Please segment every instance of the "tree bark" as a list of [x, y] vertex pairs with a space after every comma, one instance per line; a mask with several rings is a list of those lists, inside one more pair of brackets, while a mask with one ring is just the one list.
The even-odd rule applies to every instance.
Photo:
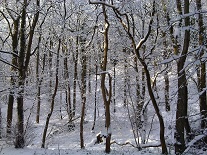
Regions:
[[[27, 0], [24, 0], [23, 5], [21, 17], [20, 37], [20, 50], [18, 60], [18, 78], [19, 76], [18, 83], [18, 87], [19, 89], [17, 99], [17, 118], [18, 116], [17, 125], [17, 133], [16, 137], [15, 146], [17, 148], [22, 148], [25, 146], [24, 131], [24, 106], [23, 108], [24, 102], [24, 92], [25, 80], [27, 75], [26, 74], [29, 65], [31, 54], [31, 49], [34, 32], [39, 16], [39, 11], [36, 12], [33, 19], [29, 32], [29, 37], [26, 33], [26, 20], [27, 16], [26, 11], [28, 5], [27, 4]], [[38, 0], [36, 0], [36, 5], [38, 6], [40, 5], [40, 1]], [[27, 44], [26, 42], [28, 36], [28, 42]]]
[[113, 68], [113, 74], [114, 72], [113, 79], [114, 79], [113, 82], [113, 98], [114, 110], [113, 111], [115, 114], [116, 110], [116, 66], [117, 60], [116, 59], [112, 60], [114, 61], [113, 64], [114, 65]]
[[[169, 88], [170, 90], [169, 84], [169, 80], [168, 71], [165, 71], [164, 74], [164, 79], [165, 87], [164, 85], [165, 95], [165, 108], [166, 112], [170, 111], [169, 95]], [[163, 55], [163, 59], [167, 59], [170, 57], [168, 56], [170, 52], [171, 53], [168, 49], [167, 47], [168, 45], [167, 46], [166, 32], [162, 32], [162, 36], [164, 40], [163, 42], [164, 50], [165, 48]], [[168, 67], [168, 64], [166, 64], [165, 67]]]
[[[16, 80], [15, 75], [12, 75], [11, 77], [11, 81], [10, 81], [12, 89], [11, 87], [11, 90], [9, 94], [9, 97], [7, 111], [7, 134], [10, 134], [11, 133], [11, 129], [13, 116], [13, 111], [14, 95], [14, 90], [13, 90], [15, 86], [15, 82]], [[16, 53], [12, 55], [12, 64], [15, 66], [17, 66], [17, 60], [18, 50], [17, 52], [18, 42], [19, 26], [20, 17], [21, 16], [17, 17], [17, 19], [13, 21], [13, 27], [14, 25], [12, 36], [12, 47], [13, 53]], [[15, 73], [17, 70], [16, 68], [12, 67], [11, 68], [11, 72]]]
[[96, 115], [97, 105], [97, 82], [98, 74], [97, 76], [98, 72], [98, 66], [96, 61], [96, 65], [94, 66], [96, 66], [96, 70], [95, 81], [95, 90], [94, 99], [95, 97], [94, 102], [94, 118], [93, 122], [92, 131], [94, 130], [96, 121], [96, 117], [97, 113]]
[[164, 87], [165, 91], [165, 109], [167, 112], [170, 111], [169, 95], [169, 77], [167, 72], [164, 73], [165, 89]]
[[81, 74], [81, 98], [82, 108], [81, 113], [80, 130], [80, 143], [81, 149], [85, 148], [84, 144], [83, 127], [85, 115], [86, 98], [86, 76], [87, 70], [86, 72], [87, 66], [87, 62], [86, 60], [87, 58], [84, 47], [83, 48], [84, 44], [85, 40], [84, 41], [81, 37], [80, 40], [82, 46], [81, 49], [81, 63], [82, 67]]
[[70, 84], [69, 77], [68, 62], [68, 54], [65, 52], [67, 52], [67, 48], [66, 47], [62, 47], [62, 51], [64, 55], [65, 53], [64, 64], [64, 79], [66, 83], [66, 89], [65, 87], [66, 91], [65, 89], [66, 99], [66, 108], [68, 116], [69, 123], [72, 119], [72, 115], [73, 115], [72, 111], [71, 98], [71, 93]]
[[[25, 146], [24, 133], [24, 110], [23, 103], [24, 87], [25, 77], [26, 72], [24, 64], [25, 57], [26, 51], [26, 36], [25, 32], [26, 26], [26, 5], [23, 8], [22, 12], [21, 21], [20, 38], [20, 50], [18, 62], [19, 73], [18, 85], [19, 89], [17, 99], [17, 131], [16, 135], [15, 148], [22, 148]], [[25, 2], [24, 0], [24, 4], [26, 4], [26, 0]]]
[[[109, 27], [110, 25], [108, 21], [108, 17], [106, 11], [105, 5], [102, 5], [102, 8], [104, 16], [104, 35], [104, 49], [103, 62], [101, 66], [103, 73], [101, 75], [101, 87], [102, 95], [104, 103], [105, 109], [105, 125], [107, 133], [106, 138], [105, 152], [108, 153], [110, 153], [111, 149], [110, 149], [111, 131], [110, 127], [111, 123], [110, 118], [110, 105], [112, 93], [112, 88], [111, 81], [112, 79], [109, 73], [108, 72], [109, 80], [109, 93], [105, 85], [105, 81], [106, 73], [105, 73], [107, 65], [108, 47], [108, 40], [109, 42], [108, 35]], [[108, 99], [107, 97], [108, 95]]]
[[[40, 99], [41, 91], [41, 85], [43, 80], [43, 76], [41, 79], [39, 75], [38, 74], [37, 83], [37, 104], [36, 119], [36, 123], [39, 123], [40, 116], [41, 102], [41, 97]], [[45, 69], [45, 65], [46, 61], [45, 63], [46, 58], [46, 54], [45, 53], [43, 54], [42, 71], [41, 72], [43, 73]], [[38, 61], [37, 64], [39, 64]], [[38, 60], [38, 55], [37, 58]]]
[[78, 73], [77, 75], [78, 63], [78, 50], [79, 38], [77, 35], [76, 40], [76, 52], [74, 54], [74, 75], [73, 80], [74, 78], [73, 83], [73, 118], [75, 116], [76, 106], [76, 98], [77, 84], [77, 79]]
[[[176, 141], [175, 146], [175, 150], [176, 154], [180, 154], [184, 152], [185, 148], [184, 129], [185, 127], [187, 135], [189, 135], [191, 131], [189, 124], [187, 115], [188, 99], [188, 92], [187, 81], [184, 67], [187, 56], [190, 40], [190, 30], [185, 30], [184, 39], [183, 50], [182, 48], [181, 56], [177, 64], [178, 84], [178, 99], [177, 103], [176, 120], [176, 130], [175, 137]], [[185, 0], [184, 3], [184, 14], [188, 14], [189, 12], [189, 0]], [[180, 0], [177, 0], [177, 7], [179, 14], [182, 14], [181, 4]], [[186, 27], [190, 25], [190, 21], [189, 17], [185, 17], [184, 22]]]
[[147, 66], [143, 60], [140, 60], [144, 68], [145, 72], [147, 85], [148, 91], [150, 97], [154, 108], [157, 116], [159, 120], [160, 126], [160, 140], [162, 148], [162, 154], [167, 154], [168, 150], [167, 152], [167, 146], [166, 146], [164, 134], [165, 134], [165, 128], [163, 118], [160, 111], [158, 106], [154, 95], [152, 89], [151, 83], [151, 79], [149, 71], [147, 67]]
[[[201, 117], [202, 118], [201, 123], [201, 129], [205, 129], [207, 126], [207, 120], [206, 122], [207, 114], [207, 106], [206, 91], [202, 91], [206, 88], [206, 65], [205, 61], [202, 60], [203, 54], [204, 56], [204, 51], [202, 47], [203, 46], [205, 45], [204, 37], [205, 29], [203, 21], [203, 17], [202, 13], [199, 13], [198, 15], [198, 19], [199, 37], [199, 45], [201, 49], [201, 51], [199, 57], [200, 61], [200, 65], [198, 69], [198, 87], [199, 93], [202, 92], [199, 97], [199, 101]], [[202, 8], [201, 0], [196, 0], [196, 4], [198, 12], [199, 12], [203, 9]]]
[[[178, 84], [178, 98], [177, 102], [176, 119], [176, 129], [174, 137], [175, 137], [176, 141], [175, 146], [175, 150], [176, 154], [182, 154], [185, 149], [185, 141], [184, 137], [185, 133], [185, 129], [187, 134], [187, 138], [188, 140], [191, 131], [187, 115], [188, 99], [188, 89], [187, 85], [185, 69], [184, 67], [187, 56], [190, 40], [190, 30], [186, 29], [184, 35], [184, 41], [183, 45], [182, 50], [180, 49], [181, 45], [179, 45], [178, 40], [174, 35], [174, 30], [172, 25], [170, 25], [170, 17], [168, 12], [167, 11], [166, 5], [164, 1], [162, 1], [164, 10], [166, 15], [166, 19], [169, 27], [170, 36], [171, 40], [173, 43], [174, 54], [176, 55], [180, 55], [180, 57], [177, 62], [177, 66]], [[184, 9], [182, 8], [182, 4], [180, 0], [176, 0], [177, 7], [177, 11], [180, 16], [183, 16], [183, 14], [188, 14], [189, 12], [189, 0], [184, 0], [183, 5], [184, 3]], [[184, 18], [184, 26], [187, 27], [190, 25], [190, 21], [189, 16], [188, 16]], [[182, 24], [182, 20], [181, 18], [178, 22], [178, 28], [181, 28]], [[180, 33], [179, 36], [177, 37], [180, 37]]]
[[[125, 55], [124, 61], [124, 95], [123, 93], [124, 97], [124, 105], [126, 108], [127, 102], [127, 82], [128, 78], [127, 63], [127, 55], [126, 57]], [[127, 49], [123, 49], [124, 56], [125, 54], [126, 55], [126, 50]]]
[[39, 62], [40, 56], [40, 49], [39, 45], [41, 41], [41, 34], [39, 37], [37, 49], [37, 53], [36, 64], [36, 77], [37, 83], [36, 81], [37, 89], [37, 106], [36, 119], [36, 123], [39, 123], [40, 109], [40, 104], [41, 100], [40, 102], [41, 88], [41, 80], [39, 74], [39, 66], [40, 60]]

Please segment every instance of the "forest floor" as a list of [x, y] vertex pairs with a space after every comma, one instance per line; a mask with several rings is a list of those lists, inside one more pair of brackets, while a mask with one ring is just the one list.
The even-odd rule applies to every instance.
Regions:
[[[95, 105], [88, 106], [86, 110], [86, 114], [84, 126], [84, 137], [85, 149], [80, 149], [79, 126], [80, 119], [77, 113], [77, 118], [74, 122], [74, 126], [72, 129], [68, 127], [67, 121], [67, 117], [63, 109], [61, 114], [57, 105], [55, 109], [49, 124], [48, 135], [46, 139], [46, 148], [42, 150], [41, 146], [42, 134], [43, 132], [48, 109], [49, 108], [47, 104], [41, 109], [42, 111], [41, 119], [39, 124], [36, 124], [31, 118], [27, 126], [26, 144], [27, 146], [23, 149], [15, 149], [13, 145], [13, 141], [5, 141], [4, 138], [0, 141], [1, 147], [0, 151], [0, 155], [102, 155], [106, 154], [104, 150], [105, 150], [105, 141], [99, 144], [95, 144], [97, 134], [101, 133], [102, 134], [106, 133], [104, 119], [105, 121], [104, 109], [100, 103], [98, 107], [96, 123], [94, 130], [92, 131], [93, 120], [94, 118], [93, 110], [89, 110]], [[135, 145], [135, 143], [128, 115], [127, 108], [117, 104], [116, 108], [116, 112], [111, 112], [111, 120], [112, 140], [117, 142], [111, 145], [111, 155], [137, 155], [141, 154], [150, 155], [160, 154], [161, 150], [160, 147], [144, 149], [140, 151], [136, 148], [130, 145], [117, 145], [120, 144], [124, 144], [127, 142]], [[35, 111], [32, 105], [26, 113], [25, 116], [29, 116], [34, 119]], [[158, 133], [154, 139], [149, 140], [149, 144], [159, 144]]]
[[[44, 128], [47, 115], [50, 109], [50, 104], [46, 95], [42, 95], [40, 123], [38, 125], [35, 121], [36, 113], [36, 98], [31, 93], [31, 96], [25, 99], [25, 122], [27, 131], [25, 136], [26, 146], [22, 149], [14, 149], [14, 137], [10, 142], [3, 137], [0, 141], [0, 155], [105, 155], [105, 141], [99, 144], [95, 144], [97, 134], [101, 133], [101, 134], [105, 135], [105, 113], [101, 95], [97, 96], [97, 114], [95, 127], [93, 131], [92, 130], [94, 119], [94, 99], [89, 96], [87, 102], [84, 126], [84, 139], [85, 149], [80, 149], [80, 129], [79, 131], [81, 105], [80, 99], [77, 100], [77, 111], [74, 122], [72, 126], [68, 124], [68, 117], [63, 105], [64, 98], [59, 92], [56, 98], [54, 111], [50, 120], [49, 126], [47, 134], [45, 149], [41, 148], [42, 135]], [[117, 97], [116, 104], [116, 112], [113, 111], [115, 105], [111, 104], [111, 122], [112, 142], [116, 142], [111, 145], [111, 155], [157, 155], [161, 154], [161, 147], [151, 147], [143, 148], [140, 152], [137, 148], [125, 143], [129, 143], [136, 146], [130, 121], [127, 106], [123, 106], [123, 100], [121, 97]], [[152, 105], [149, 101], [147, 108], [147, 122], [145, 125], [146, 133], [145, 138], [146, 142], [145, 147], [151, 145], [160, 145], [159, 136], [159, 124]], [[174, 139], [173, 137], [174, 127], [175, 107], [172, 106], [171, 112], [165, 112], [164, 108], [161, 104], [161, 98], [159, 98], [160, 102], [159, 106], [160, 106], [165, 123], [166, 130], [165, 132], [166, 142], [168, 145], [169, 154], [174, 155], [173, 146]], [[3, 120], [2, 124], [6, 125], [6, 103], [2, 108], [3, 116]], [[206, 155], [207, 151], [199, 150], [195, 150], [191, 151], [191, 155], [195, 154]], [[191, 106], [191, 114], [196, 113], [197, 106]], [[15, 124], [16, 114], [16, 107], [14, 107], [14, 120], [13, 124]], [[190, 103], [196, 103], [196, 98], [193, 97]], [[130, 111], [130, 118], [133, 119], [133, 115]], [[195, 127], [199, 124], [193, 123]], [[99, 89], [97, 94], [101, 94]], [[134, 110], [131, 107], [129, 110]], [[188, 151], [186, 154], [190, 155]], [[159, 94], [163, 96], [165, 95]]]

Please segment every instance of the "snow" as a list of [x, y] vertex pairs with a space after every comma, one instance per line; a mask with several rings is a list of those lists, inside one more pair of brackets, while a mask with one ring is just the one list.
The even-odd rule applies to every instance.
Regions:
[[[106, 155], [106, 153], [102, 150], [95, 150], [79, 149], [75, 150], [65, 149], [33, 149], [29, 148], [21, 149], [16, 149], [8, 148], [10, 149], [5, 149], [1, 151], [1, 155], [23, 155], [21, 154], [28, 155]], [[112, 150], [110, 154], [111, 155], [140, 155], [144, 153], [146, 152], [137, 152], [137, 150], [132, 151], [122, 150]], [[146, 153], [145, 155], [156, 155], [156, 154], [152, 153], [148, 152], [150, 153]], [[157, 155], [160, 155], [158, 153]]]
[[[47, 138], [46, 139], [46, 149], [41, 149], [41, 143], [42, 135], [45, 123], [45, 119], [47, 115], [50, 103], [46, 94], [41, 94], [41, 111], [40, 122], [39, 124], [35, 123], [36, 110], [34, 105], [36, 102], [32, 89], [26, 89], [28, 95], [25, 100], [25, 119], [28, 119], [29, 113], [31, 113], [29, 125], [29, 131], [28, 136], [32, 141], [23, 149], [15, 149], [12, 142], [5, 142], [3, 138], [0, 141], [0, 155], [71, 155], [105, 155], [105, 138], [103, 138], [103, 142], [99, 144], [95, 144], [97, 134], [108, 135], [105, 126], [105, 112], [100, 90], [97, 92], [97, 103], [98, 109], [95, 128], [92, 132], [91, 130], [93, 122], [94, 106], [93, 98], [91, 94], [86, 94], [87, 96], [86, 113], [84, 125], [84, 137], [85, 149], [80, 149], [79, 126], [80, 121], [79, 116], [81, 106], [77, 104], [77, 118], [74, 122], [75, 125], [74, 130], [68, 130], [67, 115], [62, 106], [62, 113], [63, 119], [60, 119], [60, 114], [59, 110], [60, 106], [60, 98], [65, 99], [63, 93], [61, 98], [60, 96], [61, 92], [58, 92], [55, 101], [55, 109], [50, 121]], [[145, 101], [144, 107], [147, 107], [146, 115], [148, 115], [143, 128], [145, 134], [139, 136], [139, 143], [144, 138], [147, 144], [139, 144], [144, 148], [140, 151], [132, 146], [136, 146], [135, 140], [133, 136], [133, 130], [131, 127], [131, 123], [129, 119], [127, 108], [123, 106], [123, 99], [120, 97], [116, 97], [116, 114], [111, 109], [111, 125], [108, 130], [108, 133], [112, 133], [112, 137], [111, 142], [116, 142], [111, 145], [111, 155], [159, 155], [161, 152], [159, 137], [159, 123], [151, 103], [149, 99]], [[176, 68], [169, 73], [170, 83], [170, 96], [171, 111], [167, 113], [164, 109], [163, 102], [164, 92], [162, 88], [163, 84], [163, 76], [157, 76], [157, 86], [159, 92], [157, 100], [165, 122], [165, 130], [166, 142], [171, 154], [173, 155], [174, 141], [174, 135], [176, 105], [176, 95], [177, 89], [175, 85], [176, 81], [175, 76]], [[189, 118], [191, 122], [199, 118], [199, 116], [194, 116], [198, 110], [197, 102], [199, 94], [195, 92], [195, 85], [190, 84], [189, 87], [189, 109]], [[122, 67], [117, 65], [117, 86], [118, 88], [116, 94], [120, 96], [121, 78], [121, 71]], [[188, 154], [195, 142], [202, 138], [202, 135], [197, 135], [188, 145], [186, 152]], [[6, 117], [6, 105], [3, 103], [2, 108], [4, 122]], [[199, 122], [197, 120], [196, 123], [192, 123], [192, 128], [196, 128]], [[207, 152], [200, 150], [196, 150], [201, 155]], [[80, 101], [80, 95], [77, 91], [77, 101]], [[113, 104], [110, 105], [113, 110]], [[131, 120], [133, 116], [130, 113]], [[100, 84], [99, 82], [98, 88], [100, 88]], [[106, 72], [107, 74], [110, 70]]]
[[[84, 94], [87, 98], [85, 119], [84, 126], [84, 139], [85, 149], [80, 149], [80, 116], [81, 106], [80, 91], [77, 87], [77, 109], [73, 129], [73, 123], [69, 130], [68, 117], [63, 105], [65, 100], [65, 96], [61, 94], [66, 81], [61, 82], [59, 91], [55, 99], [55, 104], [54, 111], [51, 117], [46, 140], [46, 148], [41, 148], [41, 141], [47, 115], [50, 108], [50, 104], [48, 92], [48, 84], [51, 79], [45, 76], [41, 90], [41, 109], [40, 124], [35, 123], [36, 109], [36, 90], [34, 77], [28, 78], [28, 86], [25, 87], [25, 124], [28, 123], [26, 143], [25, 149], [15, 149], [13, 145], [13, 138], [10, 142], [5, 136], [0, 140], [0, 155], [105, 155], [105, 138], [103, 138], [103, 142], [99, 144], [95, 144], [97, 139], [97, 134], [105, 135], [112, 134], [111, 141], [111, 155], [159, 155], [161, 151], [159, 136], [159, 122], [158, 120], [146, 89], [144, 108], [143, 109], [141, 119], [144, 122], [138, 132], [137, 137], [134, 137], [135, 123], [135, 116], [132, 106], [137, 106], [133, 102], [136, 97], [135, 88], [136, 81], [134, 69], [129, 65], [125, 74], [124, 71], [125, 55], [124, 58], [116, 58], [120, 60], [116, 66], [116, 96], [113, 97], [116, 99], [116, 114], [112, 110], [114, 105], [111, 102], [111, 123], [108, 132], [105, 126], [105, 112], [100, 89], [100, 76], [98, 76], [99, 83], [97, 90], [92, 90], [91, 94], [88, 93]], [[157, 90], [154, 90], [156, 98], [158, 104], [165, 123], [165, 138], [170, 154], [174, 155], [174, 145], [175, 141], [174, 136], [175, 130], [177, 91], [177, 73], [175, 63], [168, 73], [170, 80], [170, 100], [171, 112], [166, 112], [164, 108], [164, 79], [161, 73], [156, 75], [156, 86]], [[193, 54], [198, 55], [204, 47], [201, 48], [194, 48], [190, 51], [184, 68], [190, 76], [188, 80], [189, 96], [189, 106], [188, 113], [190, 124], [193, 130], [200, 129], [200, 117], [198, 99], [199, 95], [206, 91], [207, 87], [198, 93], [196, 84], [192, 82], [190, 78], [196, 78], [196, 66], [200, 64], [200, 60], [196, 61], [192, 58]], [[186, 142], [187, 146], [185, 153], [188, 154], [207, 154], [206, 150], [193, 148], [195, 143], [201, 140], [205, 135], [196, 133], [197, 135], [190, 142]], [[128, 97], [132, 98], [126, 107], [123, 102], [124, 77], [126, 73], [129, 79], [129, 92], [127, 92]], [[95, 129], [91, 132], [94, 116], [94, 91], [97, 91], [97, 113]], [[180, 56], [171, 54], [169, 58], [157, 63], [160, 65], [174, 63], [180, 58]], [[2, 112], [2, 120], [4, 125], [3, 129], [5, 133], [7, 98], [5, 102], [0, 103], [0, 107]], [[185, 27], [181, 28], [175, 28], [174, 37], [180, 36], [184, 30], [189, 30], [190, 27]], [[111, 5], [100, 0], [91, 0], [91, 3], [100, 4], [104, 4], [112, 8], [118, 8], [119, 5]], [[170, 21], [175, 23], [182, 18], [193, 15], [195, 13], [189, 13]], [[112, 75], [113, 69], [105, 71], [100, 71], [97, 75], [105, 74]], [[78, 35], [87, 36], [81, 31], [70, 34], [71, 38]], [[15, 128], [16, 114], [16, 102], [14, 105], [14, 124], [13, 128]], [[0, 57], [0, 61], [8, 61], [9, 57]], [[51, 22], [57, 25], [57, 29], [61, 29], [63, 25], [59, 25], [55, 21]], [[4, 92], [7, 84], [1, 86], [0, 92]], [[139, 151], [136, 145], [137, 141], [143, 149]], [[92, 78], [92, 88], [94, 88], [95, 74]], [[87, 1], [73, 1], [83, 5]], [[93, 11], [90, 7], [86, 10], [88, 14]], [[143, 42], [145, 38], [140, 40], [137, 49]], [[205, 53], [201, 60], [206, 60], [207, 54]], [[149, 70], [152, 75], [152, 71], [157, 72], [159, 69]], [[80, 18], [87, 18], [84, 13]], [[133, 57], [128, 55], [127, 58], [133, 60]], [[80, 6], [85, 9], [88, 6]], [[18, 92], [17, 88], [15, 88], [14, 92]], [[192, 148], [196, 150], [191, 153]], [[147, 55], [145, 56], [150, 58], [151, 56]], [[148, 69], [154, 69], [153, 66]], [[5, 68], [1, 66], [0, 70]], [[55, 69], [54, 65], [51, 70]], [[61, 24], [65, 24], [64, 20]], [[9, 83], [9, 79], [8, 81], [3, 83]], [[70, 91], [73, 92], [73, 87]], [[0, 98], [3, 98], [2, 93]], [[60, 106], [62, 110], [60, 113]], [[62, 120], [60, 116], [64, 118]], [[152, 81], [154, 80], [152, 76]]]
[[[101, 101], [99, 101], [99, 116], [97, 117], [95, 129], [91, 133], [91, 129], [93, 121], [93, 110], [86, 110], [86, 116], [84, 126], [84, 137], [85, 149], [80, 149], [79, 130], [79, 118], [75, 122], [74, 120], [75, 126], [74, 130], [69, 131], [67, 125], [67, 116], [64, 115], [65, 111], [62, 111], [63, 116], [65, 116], [61, 121], [60, 114], [58, 109], [59, 105], [56, 105], [50, 122], [48, 131], [48, 135], [46, 139], [46, 149], [41, 148], [41, 140], [46, 118], [48, 111], [49, 103], [45, 97], [45, 95], [42, 95], [43, 100], [41, 112], [41, 119], [39, 124], [37, 124], [31, 120], [29, 123], [28, 133], [28, 137], [31, 139], [32, 138], [31, 142], [28, 142], [28, 146], [22, 149], [15, 149], [12, 142], [5, 143], [4, 138], [0, 142], [1, 145], [0, 150], [0, 155], [60, 155], [58, 154], [65, 155], [71, 154], [76, 155], [105, 155], [105, 137], [103, 142], [99, 144], [95, 144], [97, 134], [102, 134], [102, 135], [107, 133], [105, 126], [104, 112], [104, 108]], [[138, 149], [133, 147], [129, 144], [134, 144], [134, 140], [127, 113], [126, 108], [123, 107], [122, 104], [118, 104], [116, 108], [116, 113], [111, 112], [111, 124], [108, 130], [109, 133], [112, 133], [112, 137], [111, 142], [115, 141], [119, 144], [111, 144], [111, 153], [109, 154], [116, 155], [137, 155], [141, 154], [150, 155], [155, 153], [160, 154], [160, 148], [155, 148], [143, 149], [142, 151], [138, 151]], [[26, 103], [27, 111], [25, 111], [25, 116], [29, 116], [26, 114], [31, 112], [31, 118], [35, 118], [35, 110], [33, 104], [34, 100], [32, 98], [28, 98]], [[160, 143], [152, 140], [152, 142], [149, 141], [148, 145], [155, 145]], [[59, 100], [60, 95], [57, 95], [56, 103]], [[90, 105], [88, 105], [87, 109], [91, 109]], [[3, 111], [6, 112], [5, 105]], [[27, 141], [30, 139], [25, 139]], [[126, 145], [122, 145], [122, 144], [128, 144]]]
[[192, 141], [188, 143], [188, 146], [184, 152], [185, 153], [187, 153], [192, 146], [198, 141], [205, 137], [207, 135], [199, 135], [195, 137]]

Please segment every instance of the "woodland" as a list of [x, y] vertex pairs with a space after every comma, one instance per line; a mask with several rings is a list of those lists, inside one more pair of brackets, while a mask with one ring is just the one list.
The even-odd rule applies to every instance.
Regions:
[[14, 150], [37, 149], [45, 150], [38, 154], [51, 154], [46, 151], [56, 146], [56, 154], [74, 154], [74, 150], [78, 151], [77, 154], [164, 154], [207, 154], [207, 96], [206, 91], [207, 29], [207, 0], [202, 0], [0, 0], [0, 146], [0, 154], [19, 154]]

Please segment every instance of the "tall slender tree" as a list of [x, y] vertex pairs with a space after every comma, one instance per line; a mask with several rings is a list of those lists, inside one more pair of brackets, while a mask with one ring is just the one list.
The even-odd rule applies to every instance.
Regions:
[[[112, 79], [109, 73], [108, 72], [109, 80], [109, 90], [107, 91], [105, 84], [106, 72], [105, 74], [107, 67], [107, 62], [108, 56], [109, 44], [108, 33], [110, 24], [109, 24], [107, 12], [105, 5], [102, 5], [102, 7], [104, 18], [104, 47], [103, 60], [101, 66], [101, 68], [103, 72], [101, 75], [101, 87], [102, 95], [104, 103], [105, 111], [105, 125], [107, 133], [106, 138], [105, 152], [108, 153], [110, 153], [111, 149], [110, 147], [111, 143], [110, 144], [111, 138], [111, 126], [110, 109], [110, 105], [112, 93], [112, 88], [111, 81]], [[108, 99], [107, 97], [108, 95]]]
[[59, 37], [58, 41], [59, 39], [58, 44], [57, 55], [56, 60], [56, 64], [55, 79], [55, 86], [54, 91], [52, 95], [50, 107], [50, 110], [47, 116], [45, 125], [43, 133], [42, 140], [41, 148], [45, 148], [45, 144], [47, 132], [50, 120], [51, 117], [53, 112], [55, 103], [55, 99], [57, 92], [59, 81], [58, 75], [59, 73], [59, 60], [60, 62], [59, 58], [60, 54], [61, 43], [61, 39]]
[[201, 116], [202, 120], [201, 121], [201, 128], [204, 129], [207, 127], [207, 120], [206, 122], [207, 114], [207, 108], [206, 91], [205, 92], [206, 84], [206, 63], [204, 59], [202, 58], [204, 54], [204, 50], [203, 48], [205, 45], [205, 36], [204, 38], [205, 33], [205, 29], [202, 12], [202, 1], [200, 0], [196, 0], [196, 4], [198, 13], [198, 30], [199, 34], [198, 38], [200, 52], [199, 57], [198, 55], [200, 61], [200, 65], [198, 68], [197, 74], [198, 78], [198, 88], [200, 93], [202, 93], [199, 96], [199, 100]]
[[82, 148], [86, 147], [84, 145], [83, 128], [84, 120], [85, 116], [86, 100], [86, 87], [87, 85], [86, 80], [87, 70], [86, 72], [87, 66], [87, 57], [86, 52], [84, 48], [84, 45], [86, 40], [84, 38], [80, 37], [81, 49], [81, 64], [82, 68], [81, 73], [81, 100], [82, 108], [81, 113], [80, 130], [80, 136], [81, 148]]

